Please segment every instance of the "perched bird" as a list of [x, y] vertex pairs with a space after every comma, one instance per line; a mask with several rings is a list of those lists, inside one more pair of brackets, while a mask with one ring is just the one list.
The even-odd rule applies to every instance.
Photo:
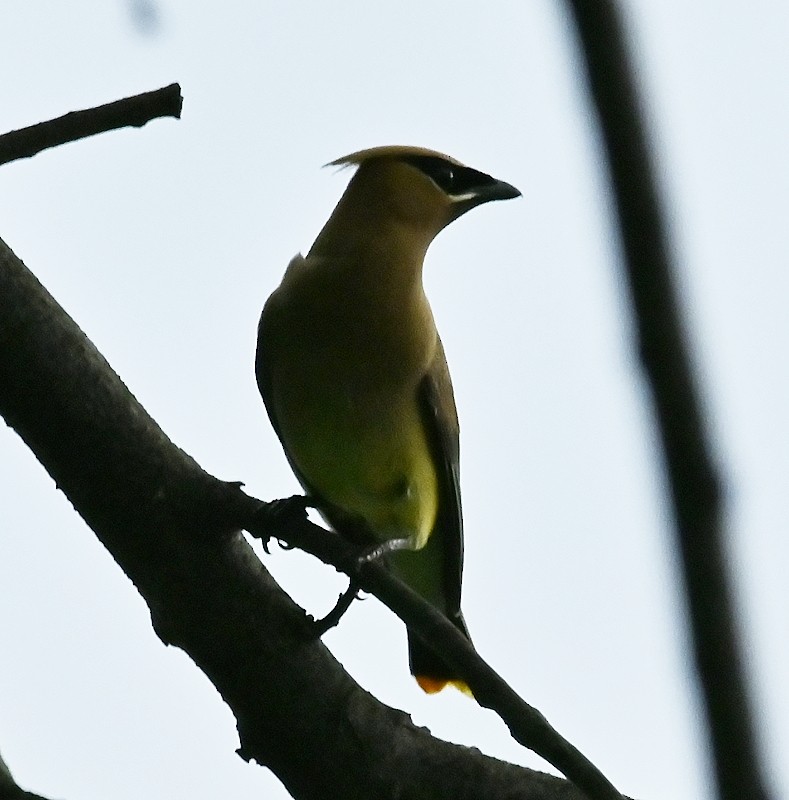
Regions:
[[[319, 500], [322, 514], [336, 531], [354, 542], [370, 546], [402, 580], [443, 613], [468, 637], [460, 609], [463, 538], [459, 477], [459, 428], [452, 386], [444, 352], [422, 284], [423, 256], [434, 237], [452, 221], [481, 203], [520, 196], [518, 189], [437, 152], [416, 147], [388, 146], [361, 151], [336, 160], [331, 165], [357, 167], [349, 185], [306, 257], [295, 255], [280, 284], [266, 302], [259, 325], [256, 364], [257, 382], [271, 421], [291, 465], [307, 494]], [[469, 691], [452, 669], [415, 637], [409, 634], [410, 670], [425, 692], [435, 693], [449, 683]]]

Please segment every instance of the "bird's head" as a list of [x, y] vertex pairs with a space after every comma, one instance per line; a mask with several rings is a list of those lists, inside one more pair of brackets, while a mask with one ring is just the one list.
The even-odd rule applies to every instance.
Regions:
[[444, 227], [472, 208], [489, 201], [519, 197], [520, 193], [515, 187], [464, 165], [450, 157], [428, 149], [404, 146], [386, 146], [360, 151], [333, 161], [327, 166], [356, 167], [356, 171], [340, 201], [310, 250], [310, 255], [328, 257], [347, 256], [352, 253], [369, 261], [390, 252], [392, 258], [419, 263], [431, 241]]
[[383, 146], [355, 152], [331, 162], [330, 166], [357, 166], [357, 171], [345, 192], [367, 205], [404, 222], [431, 228], [434, 235], [445, 226], [472, 208], [492, 200], [513, 199], [521, 194], [513, 185], [496, 179], [485, 173], [466, 166], [453, 158], [429, 149], [407, 146]]

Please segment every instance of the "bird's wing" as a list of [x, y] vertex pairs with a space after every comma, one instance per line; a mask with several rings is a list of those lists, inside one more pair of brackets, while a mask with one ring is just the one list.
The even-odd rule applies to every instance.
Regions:
[[439, 506], [436, 524], [426, 547], [438, 547], [442, 553], [443, 573], [443, 590], [448, 616], [452, 617], [460, 627], [464, 628], [460, 610], [461, 581], [463, 558], [463, 528], [459, 476], [459, 425], [450, 376], [442, 344], [439, 338], [435, 359], [420, 384], [418, 394], [429, 445], [433, 454], [439, 486]]
[[312, 490], [290, 455], [289, 450], [284, 441], [279, 423], [276, 416], [273, 399], [271, 368], [271, 361], [267, 351], [270, 343], [270, 337], [266, 332], [267, 308], [265, 306], [258, 325], [258, 335], [255, 365], [255, 371], [257, 384], [272, 426], [283, 447], [284, 452], [295, 475], [307, 493], [313, 494]]
[[360, 520], [342, 512], [339, 508], [332, 506], [308, 480], [299, 468], [284, 438], [277, 417], [273, 400], [270, 348], [272, 331], [266, 329], [268, 302], [259, 320], [255, 368], [257, 384], [272, 426], [282, 445], [284, 453], [293, 472], [307, 495], [317, 501], [319, 512], [332, 528], [346, 537], [349, 541], [361, 544], [369, 544], [373, 541], [369, 531]]
[[280, 428], [277, 422], [272, 401], [270, 359], [267, 352], [267, 346], [270, 340], [266, 334], [267, 309], [265, 306], [258, 325], [258, 333], [255, 363], [255, 374], [258, 387], [271, 423], [280, 441], [282, 438]]

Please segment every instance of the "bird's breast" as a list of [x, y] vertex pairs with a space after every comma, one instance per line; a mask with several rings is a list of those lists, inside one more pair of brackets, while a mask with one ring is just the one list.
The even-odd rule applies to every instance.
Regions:
[[343, 510], [366, 521], [372, 534], [378, 539], [412, 537], [416, 545], [423, 544], [431, 532], [437, 512], [437, 478], [427, 440], [418, 397], [418, 387], [435, 348], [436, 336], [431, 317], [427, 329], [386, 309], [352, 307], [340, 302], [308, 311], [309, 302], [293, 307], [268, 309], [260, 333], [277, 341], [275, 346], [264, 349], [273, 355], [268, 365], [271, 400], [284, 448], [311, 490]]

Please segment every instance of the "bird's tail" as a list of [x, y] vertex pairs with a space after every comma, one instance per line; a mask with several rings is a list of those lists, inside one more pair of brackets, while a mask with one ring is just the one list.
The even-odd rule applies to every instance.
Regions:
[[[428, 647], [409, 631], [408, 637], [410, 669], [421, 689], [429, 694], [435, 694], [450, 684], [468, 696], [473, 697], [472, 693], [467, 684], [457, 675], [456, 671], [449, 666]], [[469, 634], [462, 615], [448, 617], [466, 637], [470, 639]]]

